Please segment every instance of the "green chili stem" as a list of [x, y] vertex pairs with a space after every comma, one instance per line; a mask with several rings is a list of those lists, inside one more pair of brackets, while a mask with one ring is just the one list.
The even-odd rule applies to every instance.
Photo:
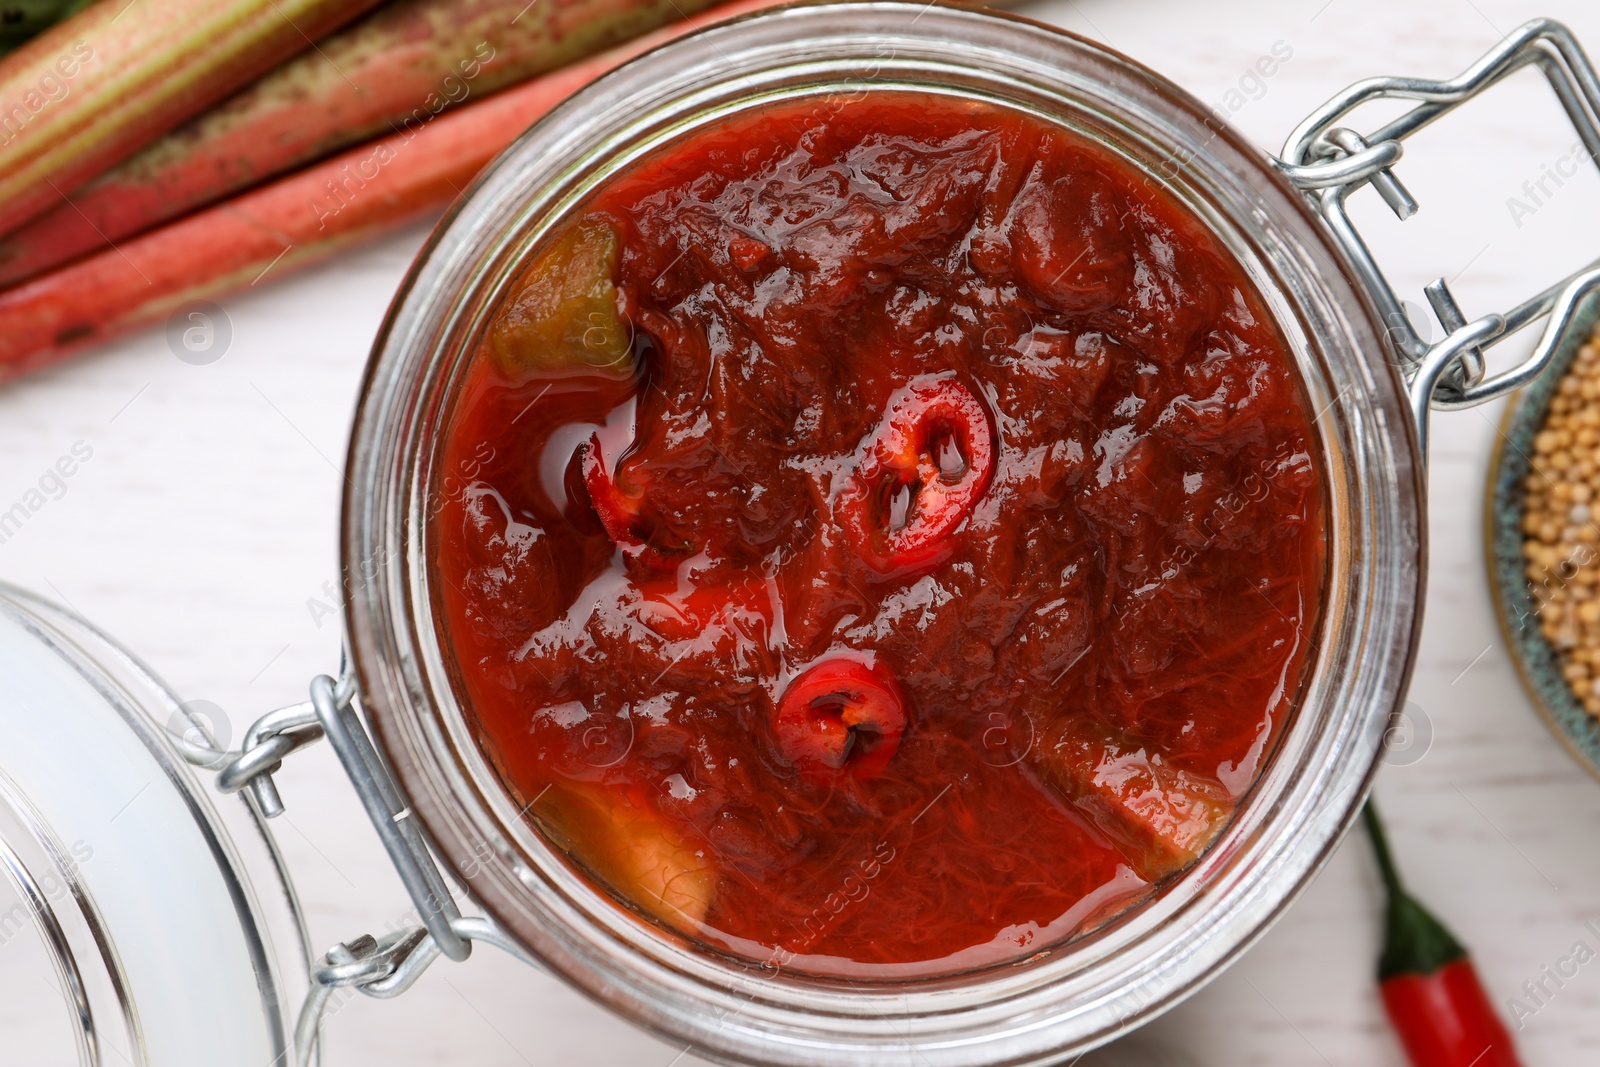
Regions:
[[1365, 823], [1386, 889], [1392, 898], [1404, 896], [1405, 892], [1401, 882], [1389, 848], [1385, 831], [1377, 812], [1374, 799], [1369, 798], [1363, 809], [1363, 816]]

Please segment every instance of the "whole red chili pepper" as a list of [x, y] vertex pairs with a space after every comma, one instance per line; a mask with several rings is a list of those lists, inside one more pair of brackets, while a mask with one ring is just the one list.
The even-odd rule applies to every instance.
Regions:
[[1492, 1006], [1467, 952], [1451, 933], [1402, 887], [1374, 804], [1369, 800], [1363, 814], [1387, 891], [1385, 943], [1378, 970], [1381, 994], [1390, 1019], [1414, 1067], [1522, 1067], [1511, 1038]]

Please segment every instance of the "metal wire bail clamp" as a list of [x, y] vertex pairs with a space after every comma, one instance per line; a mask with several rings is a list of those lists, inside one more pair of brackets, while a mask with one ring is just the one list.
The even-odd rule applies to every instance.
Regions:
[[[1406, 384], [1425, 455], [1430, 410], [1472, 407], [1503, 396], [1532, 381], [1549, 366], [1584, 299], [1600, 288], [1600, 259], [1505, 313], [1488, 313], [1469, 322], [1442, 276], [1424, 288], [1425, 295], [1446, 336], [1431, 345], [1418, 336], [1395, 292], [1350, 218], [1345, 203], [1352, 192], [1370, 183], [1402, 221], [1417, 210], [1417, 203], [1392, 172], [1407, 138], [1524, 67], [1537, 66], [1554, 91], [1591, 158], [1600, 160], [1600, 82], [1583, 50], [1566, 26], [1546, 18], [1525, 23], [1457, 77], [1446, 81], [1390, 77], [1369, 78], [1353, 84], [1318, 108], [1292, 133], [1276, 166], [1308, 199], [1327, 225], [1383, 319], [1389, 343]], [[1484, 352], [1541, 319], [1549, 320], [1531, 354], [1510, 368], [1485, 378]], [[1340, 124], [1360, 106], [1383, 99], [1417, 101], [1417, 105], [1365, 137]]]

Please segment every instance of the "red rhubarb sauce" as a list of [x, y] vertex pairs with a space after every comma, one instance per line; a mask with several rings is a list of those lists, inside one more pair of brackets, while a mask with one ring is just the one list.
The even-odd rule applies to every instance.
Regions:
[[499, 302], [453, 402], [430, 499], [434, 603], [458, 688], [486, 754], [525, 815], [623, 906], [726, 953], [789, 970], [873, 976], [948, 971], [1033, 956], [1148, 899], [1211, 844], [1263, 767], [1307, 674], [1324, 580], [1325, 505], [1320, 454], [1287, 348], [1241, 264], [1167, 190], [1082, 134], [997, 105], [882, 89], [848, 99], [772, 107], [692, 133], [613, 178], [531, 252]]

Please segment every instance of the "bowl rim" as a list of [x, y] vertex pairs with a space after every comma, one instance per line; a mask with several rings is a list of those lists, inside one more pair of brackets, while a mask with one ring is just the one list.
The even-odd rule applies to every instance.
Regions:
[[[1600, 719], [1584, 711], [1557, 668], [1557, 653], [1535, 626], [1520, 627], [1516, 621], [1536, 618], [1524, 573], [1526, 562], [1521, 552], [1525, 494], [1520, 485], [1531, 470], [1531, 461], [1513, 442], [1525, 434], [1530, 439], [1544, 421], [1551, 401], [1580, 349], [1591, 342], [1591, 331], [1600, 325], [1600, 299], [1591, 297], [1577, 313], [1550, 366], [1538, 379], [1514, 393], [1499, 419], [1485, 483], [1483, 514], [1484, 562], [1497, 628], [1508, 650], [1520, 684], [1539, 717], [1564, 748], [1589, 774], [1600, 780]], [[1580, 736], [1574, 722], [1587, 726], [1588, 737]]]

